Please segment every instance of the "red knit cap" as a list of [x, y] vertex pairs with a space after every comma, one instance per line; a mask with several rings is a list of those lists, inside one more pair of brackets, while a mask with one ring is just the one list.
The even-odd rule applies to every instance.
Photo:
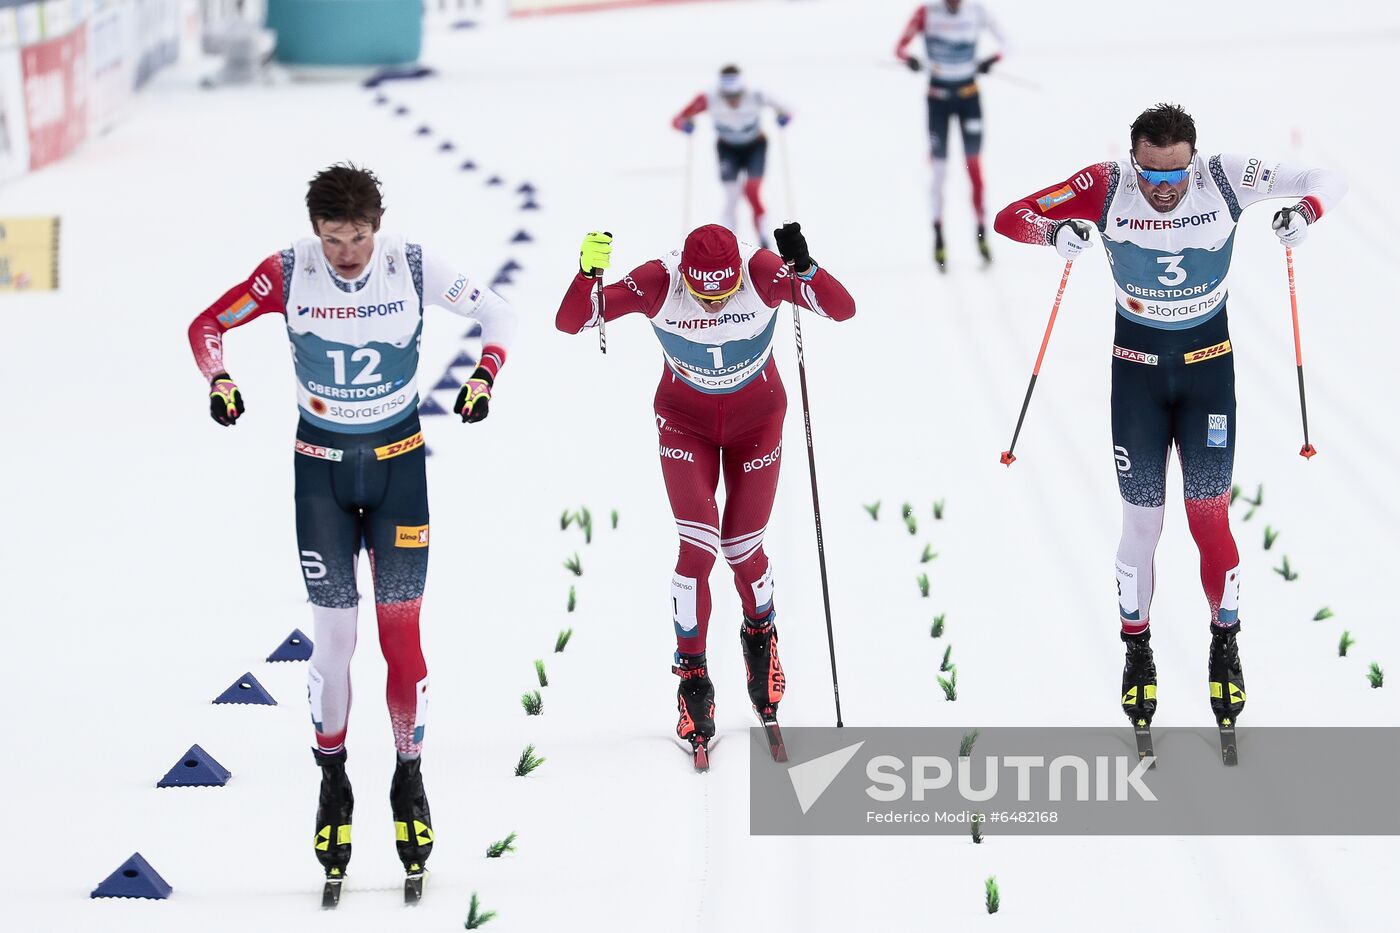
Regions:
[[681, 271], [688, 289], [699, 298], [716, 299], [727, 297], [737, 291], [742, 281], [742, 266], [737, 240], [734, 234], [723, 226], [711, 224], [697, 228], [689, 234], [684, 243], [681, 254]]

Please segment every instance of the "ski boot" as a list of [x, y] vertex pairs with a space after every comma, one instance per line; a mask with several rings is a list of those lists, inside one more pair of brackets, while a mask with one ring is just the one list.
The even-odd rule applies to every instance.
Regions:
[[984, 225], [980, 224], [977, 227], [977, 241], [979, 253], [985, 265], [991, 265], [992, 257], [989, 246]]
[[946, 272], [947, 263], [946, 258], [946, 251], [941, 223], [935, 223], [933, 227], [935, 240], [934, 238], [933, 260], [940, 272]]
[[707, 771], [709, 747], [715, 733], [714, 712], [714, 687], [708, 675], [705, 654], [690, 656], [677, 653], [672, 672], [680, 678], [677, 695], [679, 717], [676, 729], [678, 737], [691, 743], [696, 771]]
[[407, 874], [404, 889], [405, 904], [416, 904], [421, 898], [425, 863], [432, 850], [434, 838], [429, 808], [420, 771], [421, 760], [416, 758], [409, 760], [398, 760], [391, 783], [390, 794], [391, 810], [395, 824], [397, 851]]
[[787, 759], [775, 711], [785, 692], [785, 678], [777, 650], [778, 639], [774, 620], [776, 612], [771, 610], [764, 619], [759, 621], [745, 619], [741, 627], [741, 639], [746, 669], [748, 691], [754, 710], [767, 734], [771, 754], [775, 761], [783, 762]]
[[1227, 766], [1237, 765], [1237, 750], [1235, 742], [1235, 721], [1245, 705], [1245, 687], [1236, 639], [1241, 624], [1237, 621], [1227, 626], [1211, 624], [1212, 638], [1209, 654], [1208, 669], [1211, 708], [1215, 715], [1220, 733], [1223, 763]]
[[1131, 634], [1120, 632], [1120, 637], [1126, 647], [1125, 664], [1122, 677], [1122, 706], [1134, 728], [1140, 759], [1153, 755], [1150, 724], [1156, 709], [1156, 682], [1157, 676], [1150, 641], [1150, 630], [1144, 629], [1141, 633]]
[[322, 904], [323, 908], [332, 909], [338, 904], [341, 887], [351, 855], [351, 826], [354, 801], [351, 785], [345, 770], [347, 755], [343, 748], [335, 754], [327, 755], [313, 749], [313, 754], [321, 772], [321, 778], [314, 844], [316, 856], [326, 873]]

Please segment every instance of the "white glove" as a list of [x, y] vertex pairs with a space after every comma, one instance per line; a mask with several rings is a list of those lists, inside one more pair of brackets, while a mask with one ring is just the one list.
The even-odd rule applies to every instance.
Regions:
[[1080, 220], [1062, 220], [1053, 228], [1052, 242], [1060, 257], [1067, 260], [1074, 260], [1082, 253], [1094, 245], [1090, 237], [1091, 225]]
[[1272, 227], [1281, 243], [1287, 247], [1296, 247], [1307, 237], [1308, 220], [1305, 211], [1297, 205], [1281, 209], [1273, 216]]

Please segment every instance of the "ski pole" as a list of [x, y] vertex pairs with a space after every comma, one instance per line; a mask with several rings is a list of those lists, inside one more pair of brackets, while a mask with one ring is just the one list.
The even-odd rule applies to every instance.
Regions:
[[598, 276], [596, 288], [596, 298], [598, 306], [599, 343], [601, 353], [607, 354], [605, 319], [605, 305], [603, 289], [602, 273], [600, 269]]
[[682, 236], [688, 235], [691, 229], [690, 224], [692, 193], [693, 158], [694, 148], [694, 134], [687, 134], [685, 169], [683, 185], [683, 208], [682, 212], [683, 226]]
[[788, 212], [790, 217], [796, 217], [793, 176], [791, 172], [786, 143], [786, 129], [780, 126], [778, 135], [780, 156], [782, 164]]
[[1067, 260], [1063, 272], [1044, 335], [1028, 386], [1009, 449], [1001, 453], [1000, 462], [1008, 467], [1015, 461], [1014, 448], [1017, 442], [1044, 357], [1072, 266], [1074, 260]]
[[1304, 444], [1300, 450], [1300, 456], [1309, 459], [1317, 454], [1316, 448], [1310, 443], [1306, 403], [1299, 323], [1292, 247], [1286, 247], [1286, 256], [1289, 292], [1292, 314], [1293, 331], [1302, 423], [1304, 438]]
[[805, 372], [805, 361], [799, 314], [797, 276], [793, 264], [789, 263], [788, 269], [792, 284], [792, 294], [791, 298], [804, 423], [813, 503], [817, 545], [831, 668], [837, 727], [843, 727], [835, 656], [834, 639], [822, 526], [807, 383]]

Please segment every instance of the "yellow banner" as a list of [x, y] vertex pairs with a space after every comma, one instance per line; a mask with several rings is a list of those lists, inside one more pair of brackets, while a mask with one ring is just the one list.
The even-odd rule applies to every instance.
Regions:
[[54, 290], [58, 287], [59, 243], [59, 217], [42, 217], [38, 218], [0, 218], [0, 292]]

